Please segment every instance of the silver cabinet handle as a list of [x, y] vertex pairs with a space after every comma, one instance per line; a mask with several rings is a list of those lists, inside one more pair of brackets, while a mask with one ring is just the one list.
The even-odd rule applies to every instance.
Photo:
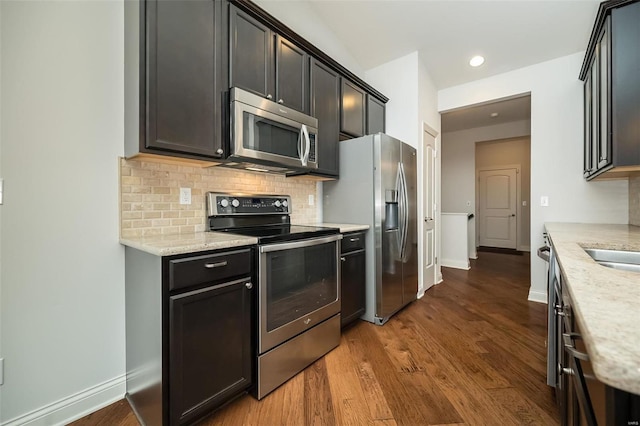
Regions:
[[245, 282], [245, 287], [250, 290], [251, 289], [253, 288], [253, 284], [251, 282], [247, 282], [246, 284]]
[[216, 150], [216, 153], [220, 155], [222, 155], [224, 151], [222, 151], [224, 150], [220, 148]]
[[350, 242], [356, 242], [360, 240], [360, 238], [350, 238]]
[[223, 262], [212, 263], [208, 263], [204, 264], [204, 267], [208, 269], [211, 269], [219, 267], [227, 266], [228, 262], [226, 261], [221, 261]]
[[279, 99], [278, 102], [279, 104], [283, 104], [284, 103], [283, 99]]
[[272, 95], [270, 94], [269, 93], [266, 97], [266, 98], [271, 100], [272, 99]]
[[340, 257], [340, 259], [342, 262], [346, 261], [346, 258], [344, 257]]

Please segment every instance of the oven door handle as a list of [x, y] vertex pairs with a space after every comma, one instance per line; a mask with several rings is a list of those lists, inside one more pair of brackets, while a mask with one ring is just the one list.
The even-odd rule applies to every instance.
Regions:
[[310, 239], [305, 239], [300, 241], [281, 243], [277, 243], [268, 245], [260, 246], [260, 253], [265, 253], [285, 250], [292, 249], [309, 247], [333, 242], [340, 240], [343, 238], [342, 234], [338, 234], [325, 237], [316, 238]]

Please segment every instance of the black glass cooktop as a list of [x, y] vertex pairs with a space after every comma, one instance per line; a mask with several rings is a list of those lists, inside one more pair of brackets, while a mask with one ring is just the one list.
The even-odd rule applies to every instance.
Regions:
[[241, 235], [254, 237], [258, 238], [259, 244], [263, 244], [299, 240], [319, 237], [329, 235], [334, 235], [340, 232], [338, 228], [321, 227], [313, 226], [291, 225], [277, 225], [273, 226], [264, 226], [240, 228], [217, 229], [216, 232], [226, 232]]

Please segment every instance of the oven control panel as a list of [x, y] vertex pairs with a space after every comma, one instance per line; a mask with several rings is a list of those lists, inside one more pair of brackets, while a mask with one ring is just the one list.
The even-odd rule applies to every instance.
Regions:
[[207, 208], [208, 216], [214, 216], [270, 214], [291, 214], [291, 200], [290, 196], [284, 195], [257, 195], [237, 194], [217, 193], [209, 192], [207, 195]]

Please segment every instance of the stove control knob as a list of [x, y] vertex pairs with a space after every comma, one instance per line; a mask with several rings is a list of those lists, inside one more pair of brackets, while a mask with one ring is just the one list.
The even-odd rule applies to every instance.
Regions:
[[288, 202], [286, 199], [282, 201], [282, 204], [285, 208], [288, 207]]
[[226, 199], [222, 199], [220, 202], [221, 207], [225, 208], [229, 206], [229, 201]]
[[233, 207], [237, 207], [236, 208], [240, 205], [240, 203], [238, 199], [233, 199], [231, 203]]
[[277, 208], [278, 208], [282, 205], [280, 201], [281, 200], [277, 200], [274, 202], [274, 206]]

